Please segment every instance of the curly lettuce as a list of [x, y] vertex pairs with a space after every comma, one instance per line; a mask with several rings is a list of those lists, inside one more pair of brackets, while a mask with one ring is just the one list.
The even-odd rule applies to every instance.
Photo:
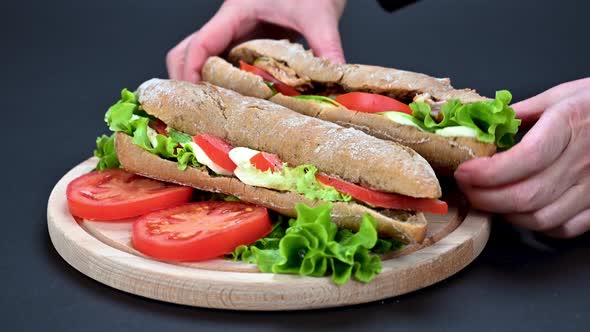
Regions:
[[[122, 132], [132, 137], [132, 143], [140, 147], [149, 152], [164, 158], [177, 161], [177, 165], [180, 170], [184, 170], [189, 166], [199, 167], [201, 166], [197, 161], [190, 145], [185, 143], [192, 141], [189, 135], [170, 129], [167, 136], [159, 134], [155, 135], [154, 141], [150, 140], [150, 131], [154, 131], [149, 127], [150, 121], [155, 120], [142, 110], [136, 95], [127, 89], [123, 89], [121, 93], [121, 99], [109, 108], [105, 115], [105, 120], [112, 131], [117, 132]], [[105, 160], [104, 165], [114, 165], [114, 161], [109, 164]], [[104, 150], [97, 149], [98, 153], [102, 155]], [[116, 154], [113, 147], [112, 153]]]
[[283, 215], [277, 215], [277, 221], [273, 225], [271, 232], [263, 238], [259, 239], [252, 245], [241, 245], [235, 248], [235, 249], [230, 255], [234, 261], [242, 261], [247, 263], [256, 264], [256, 256], [253, 252], [253, 248], [264, 250], [278, 250], [279, 248], [280, 239], [284, 237], [289, 226], [289, 224]]
[[135, 94], [127, 89], [123, 89], [121, 92], [121, 99], [118, 101], [108, 109], [105, 115], [105, 121], [108, 125], [110, 130], [114, 132], [123, 132], [129, 135], [133, 135], [133, 121], [143, 117], [144, 114], [136, 115], [136, 113], [140, 113], [138, 100]]
[[413, 116], [420, 121], [420, 127], [426, 131], [433, 132], [438, 129], [454, 126], [462, 126], [474, 129], [477, 133], [477, 140], [487, 143], [493, 143], [502, 148], [507, 148], [514, 145], [514, 137], [518, 130], [521, 120], [515, 118], [515, 112], [509, 105], [512, 99], [511, 93], [506, 90], [496, 91], [496, 96], [494, 100], [480, 101], [468, 104], [463, 104], [457, 99], [451, 99], [441, 108], [442, 119], [439, 123], [431, 117], [431, 110], [430, 105], [424, 102], [414, 102], [409, 105], [413, 112]]
[[349, 201], [353, 198], [346, 194], [344, 194], [338, 191], [333, 187], [324, 185], [316, 179], [316, 174], [318, 170], [314, 165], [301, 165], [292, 168], [290, 167], [283, 167], [283, 171], [284, 175], [287, 179], [287, 181], [295, 184], [295, 191], [303, 195], [307, 198], [313, 200], [336, 201]]
[[371, 250], [378, 242], [376, 224], [372, 216], [365, 214], [362, 219], [358, 232], [354, 233], [347, 230], [339, 230], [337, 225], [332, 222], [330, 216], [332, 207], [331, 202], [314, 208], [300, 204], [296, 205], [297, 219], [292, 219], [287, 229], [283, 230], [280, 224], [275, 226], [270, 235], [258, 241], [253, 246], [239, 246], [233, 253], [234, 258], [256, 264], [261, 271], [267, 273], [273, 273], [294, 274], [318, 277], [330, 275], [334, 283], [341, 285], [352, 279], [362, 282], [370, 282], [381, 270], [381, 261], [379, 256], [372, 254]]
[[290, 167], [284, 164], [281, 171], [261, 171], [254, 167], [249, 161], [242, 164], [238, 164], [234, 172], [239, 179], [243, 182], [251, 185], [284, 191], [288, 191], [300, 193], [310, 200], [339, 201], [349, 201], [352, 199], [349, 195], [341, 193], [333, 187], [321, 184], [316, 178], [316, 174], [318, 170], [315, 166], [306, 164], [294, 167]]
[[98, 158], [99, 161], [95, 169], [97, 170], [101, 170], [120, 167], [120, 163], [117, 156], [115, 149], [114, 140], [114, 133], [110, 136], [102, 135], [96, 139], [96, 143], [97, 147], [94, 151], [94, 156]]

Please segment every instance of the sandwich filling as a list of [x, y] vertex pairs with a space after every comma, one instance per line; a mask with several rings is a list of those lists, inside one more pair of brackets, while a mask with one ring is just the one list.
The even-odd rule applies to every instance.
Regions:
[[373, 113], [382, 116], [386, 119], [400, 125], [411, 126], [421, 131], [448, 137], [471, 137], [481, 142], [494, 144], [501, 148], [510, 148], [514, 143], [514, 137], [522, 121], [515, 119], [515, 112], [509, 105], [512, 98], [511, 92], [505, 90], [497, 91], [495, 99], [478, 101], [464, 105], [459, 99], [451, 99], [447, 101], [435, 100], [427, 93], [410, 96], [406, 95], [398, 96], [399, 100], [387, 95], [373, 93], [369, 91], [347, 91], [337, 84], [328, 85], [314, 82], [308, 77], [302, 77], [286, 64], [268, 57], [258, 57], [251, 65], [240, 60], [240, 69], [261, 76], [274, 93], [281, 93], [287, 96], [317, 102], [323, 107], [344, 107], [354, 111]]
[[[309, 199], [334, 202], [345, 202], [353, 200], [371, 207], [390, 209], [439, 213], [443, 214], [447, 212], [447, 203], [433, 199], [421, 199], [390, 193], [375, 191], [320, 172], [314, 165], [302, 165], [292, 166], [281, 161], [278, 156], [246, 147], [234, 147], [228, 142], [218, 137], [204, 133], [193, 136], [169, 127], [143, 110], [134, 93], [124, 89], [121, 94], [121, 100], [109, 108], [105, 116], [105, 120], [113, 132], [122, 132], [132, 137], [132, 143], [151, 153], [176, 162], [179, 170], [184, 170], [188, 167], [196, 167], [207, 171], [213, 176], [237, 177], [240, 181], [248, 185], [298, 193]], [[98, 169], [118, 167], [118, 161], [114, 147], [114, 136], [103, 136], [98, 139], [95, 154], [100, 160]]]

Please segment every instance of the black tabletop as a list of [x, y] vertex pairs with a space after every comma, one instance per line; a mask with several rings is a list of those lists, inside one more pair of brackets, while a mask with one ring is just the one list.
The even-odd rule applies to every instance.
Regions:
[[[589, 324], [590, 237], [586, 236], [570, 241], [552, 241], [511, 227], [495, 219], [491, 239], [480, 257], [460, 273], [434, 286], [400, 297], [356, 306], [306, 312], [249, 313], [193, 308], [154, 301], [111, 289], [83, 275], [64, 262], [52, 247], [46, 228], [46, 206], [51, 188], [65, 172], [91, 154], [96, 136], [106, 131], [102, 118], [106, 107], [116, 99], [121, 87], [133, 88], [150, 77], [166, 77], [164, 61], [166, 51], [187, 34], [200, 27], [215, 11], [220, 1], [51, 1], [4, 3], [0, 11], [2, 76], [0, 82], [3, 109], [2, 166], [4, 189], [0, 191], [4, 214], [0, 244], [0, 327], [4, 331], [104, 331], [140, 329], [144, 331], [283, 330], [331, 329], [338, 330], [424, 329], [439, 330], [584, 330]], [[347, 61], [383, 65], [452, 77], [456, 87], [471, 87], [488, 96], [503, 88], [511, 90], [518, 101], [559, 83], [590, 75], [587, 15], [590, 5], [584, 1], [484, 0], [456, 1], [424, 0], [393, 13], [384, 12], [375, 1], [350, 1], [340, 25]]]

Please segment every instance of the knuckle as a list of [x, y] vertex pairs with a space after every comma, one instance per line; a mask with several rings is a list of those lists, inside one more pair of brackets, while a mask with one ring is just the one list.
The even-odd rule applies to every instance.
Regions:
[[559, 228], [557, 232], [554, 233], [554, 236], [563, 239], [571, 239], [576, 237], [580, 235], [574, 228], [567, 224], [565, 224]]
[[523, 146], [522, 157], [526, 158], [526, 162], [532, 165], [539, 165], [543, 160], [543, 156], [547, 154], [548, 150], [551, 148], [548, 143], [547, 145], [530, 143]]
[[590, 116], [590, 107], [576, 99], [568, 98], [562, 102], [561, 107], [561, 112], [566, 114], [565, 115], [561, 114], [561, 115], [567, 122], [572, 131], [572, 137], [582, 134], [587, 133], [588, 129], [584, 130], [580, 130], [587, 126], [587, 120]]
[[586, 111], [581, 103], [576, 100], [572, 100], [571, 98], [563, 101], [563, 109], [567, 112], [570, 123], [577, 125], [587, 116]]
[[174, 61], [175, 53], [173, 48], [172, 50], [168, 51], [165, 58], [166, 62], [168, 65], [172, 65]]
[[541, 209], [533, 213], [529, 225], [529, 229], [536, 231], [545, 231], [554, 228], [556, 221], [553, 217], [548, 215], [545, 210]]
[[568, 121], [570, 126], [572, 130], [572, 138], [582, 144], [590, 142], [590, 105], [584, 107], [578, 104], [572, 102], [571, 105], [577, 105], [569, 107], [568, 116]]
[[166, 55], [166, 62], [168, 65], [172, 65], [181, 61], [181, 55], [182, 57], [181, 50], [178, 48], [180, 47], [174, 47], [174, 48], [168, 51]]
[[551, 236], [557, 237], [565, 239], [570, 239], [582, 235], [590, 230], [590, 209], [588, 209], [583, 212], [579, 214], [575, 217], [567, 221], [556, 229], [555, 231], [550, 231]]
[[[590, 195], [590, 154], [579, 154], [572, 154], [571, 160], [568, 166], [570, 168], [570, 172], [569, 172], [572, 176], [572, 181], [575, 181], [575, 184], [580, 186], [584, 195]], [[590, 149], [590, 145], [586, 148], [577, 151], [587, 151]]]
[[521, 186], [510, 193], [506, 199], [511, 202], [513, 206], [515, 211], [520, 212], [526, 212], [534, 210], [540, 197], [542, 196], [541, 190], [535, 187], [527, 186]]

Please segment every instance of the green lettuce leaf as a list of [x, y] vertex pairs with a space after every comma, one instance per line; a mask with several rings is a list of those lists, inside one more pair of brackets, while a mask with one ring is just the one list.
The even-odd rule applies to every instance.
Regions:
[[288, 223], [283, 215], [277, 215], [277, 221], [273, 225], [271, 232], [265, 237], [256, 241], [254, 244], [249, 246], [245, 245], [241, 245], [235, 248], [235, 249], [230, 255], [232, 260], [237, 261], [243, 261], [249, 263], [256, 263], [256, 257], [251, 249], [254, 248], [265, 250], [278, 250], [280, 239], [285, 236], [286, 230], [288, 226]]
[[133, 115], [139, 112], [139, 105], [138, 100], [135, 94], [127, 89], [123, 89], [121, 92], [121, 99], [118, 101], [108, 109], [105, 115], [105, 119], [111, 131], [118, 132], [123, 132], [129, 135], [133, 134]]
[[480, 101], [469, 104], [463, 104], [457, 99], [451, 99], [444, 105], [441, 110], [443, 118], [441, 122], [437, 122], [430, 116], [431, 108], [426, 102], [414, 102], [409, 105], [413, 112], [413, 116], [417, 119], [423, 122], [423, 128], [433, 133], [437, 129], [453, 126], [463, 126], [471, 128], [477, 131], [477, 140], [488, 143], [495, 143], [498, 147], [507, 148], [514, 144], [514, 136], [517, 132], [522, 120], [515, 119], [515, 112], [509, 105], [512, 99], [512, 95], [508, 90], [496, 91], [496, 98], [492, 100]]
[[265, 84], [269, 87], [273, 94], [274, 95], [276, 95], [278, 93], [275, 87], [274, 86], [274, 82], [264, 81]]
[[[378, 238], [376, 244], [371, 248], [371, 252], [378, 254], [384, 254], [389, 252], [398, 250], [402, 249], [405, 245], [403, 243], [393, 239]], [[348, 241], [348, 238], [352, 237], [354, 233], [348, 229], [343, 228], [338, 230], [338, 232], [335, 239], [339, 242], [344, 241]]]
[[176, 158], [178, 154], [175, 150], [179, 143], [171, 137], [169, 137], [159, 134], [156, 135], [156, 140], [157, 144], [154, 146], [150, 140], [148, 134], [150, 118], [141, 117], [138, 119], [133, 121], [133, 136], [132, 143], [156, 155], [169, 159]]
[[284, 164], [281, 171], [272, 172], [271, 170], [263, 171], [258, 170], [249, 163], [239, 164], [234, 172], [243, 182], [252, 185], [284, 191], [298, 192], [311, 200], [338, 201], [350, 201], [352, 198], [348, 195], [340, 193], [333, 187], [324, 185], [317, 181], [315, 176], [318, 171], [316, 167], [312, 165], [301, 165], [294, 167], [290, 167]]
[[192, 142], [192, 137], [189, 135], [185, 133], [169, 128], [167, 131], [168, 135], [174, 140], [179, 143], [187, 143]]
[[110, 136], [103, 135], [97, 138], [96, 143], [97, 147], [94, 151], [94, 156], [100, 159], [96, 167], [96, 170], [101, 170], [120, 167], [120, 163], [117, 156], [115, 149], [114, 140], [114, 133]]
[[167, 159], [176, 160], [179, 169], [184, 170], [187, 166], [201, 167], [194, 156], [191, 144], [185, 144], [193, 139], [187, 134], [170, 129], [169, 136], [158, 134], [155, 136], [156, 144], [153, 144], [149, 137], [149, 123], [151, 119], [140, 107], [136, 95], [128, 90], [124, 88], [121, 93], [121, 99], [116, 103], [110, 107], [105, 115], [105, 120], [112, 131], [119, 132], [132, 136], [132, 143], [154, 154]]
[[325, 96], [315, 95], [299, 95], [297, 96], [292, 97], [294, 98], [304, 100], [312, 101], [324, 106], [340, 107], [344, 107], [344, 106], [335, 100], [331, 98]]
[[238, 197], [230, 195], [226, 195], [223, 200], [226, 201], [236, 202], [240, 202], [241, 201]]
[[375, 275], [381, 271], [381, 261], [378, 256], [371, 254], [371, 250], [378, 242], [376, 224], [372, 216], [366, 214], [363, 218], [358, 232], [354, 233], [345, 230], [339, 231], [338, 226], [331, 221], [330, 215], [332, 207], [331, 203], [313, 208], [300, 204], [296, 205], [297, 219], [292, 219], [288, 228], [284, 229], [284, 224], [275, 227], [269, 236], [257, 241], [253, 246], [239, 246], [233, 253], [234, 258], [256, 264], [262, 272], [271, 273], [284, 273], [318, 277], [331, 275], [334, 282], [339, 285], [343, 284], [352, 278], [362, 282], [367, 282], [373, 279]]
[[177, 165], [178, 169], [184, 171], [188, 166], [197, 167], [201, 166], [199, 162], [197, 161], [196, 156], [194, 152], [193, 145], [189, 144], [182, 144], [182, 148], [176, 149], [177, 155]]
[[292, 168], [288, 167], [283, 167], [283, 172], [288, 181], [291, 181], [295, 183], [295, 187], [297, 192], [312, 200], [337, 201], [349, 201], [352, 199], [349, 195], [341, 193], [333, 187], [321, 184], [316, 178], [316, 174], [318, 171], [316, 167], [312, 165], [301, 165]]
[[392, 239], [386, 239], [378, 238], [377, 242], [373, 248], [372, 247], [372, 252], [379, 254], [383, 254], [387, 253], [391, 251], [395, 251], [400, 250], [405, 247], [405, 244], [399, 241]]

